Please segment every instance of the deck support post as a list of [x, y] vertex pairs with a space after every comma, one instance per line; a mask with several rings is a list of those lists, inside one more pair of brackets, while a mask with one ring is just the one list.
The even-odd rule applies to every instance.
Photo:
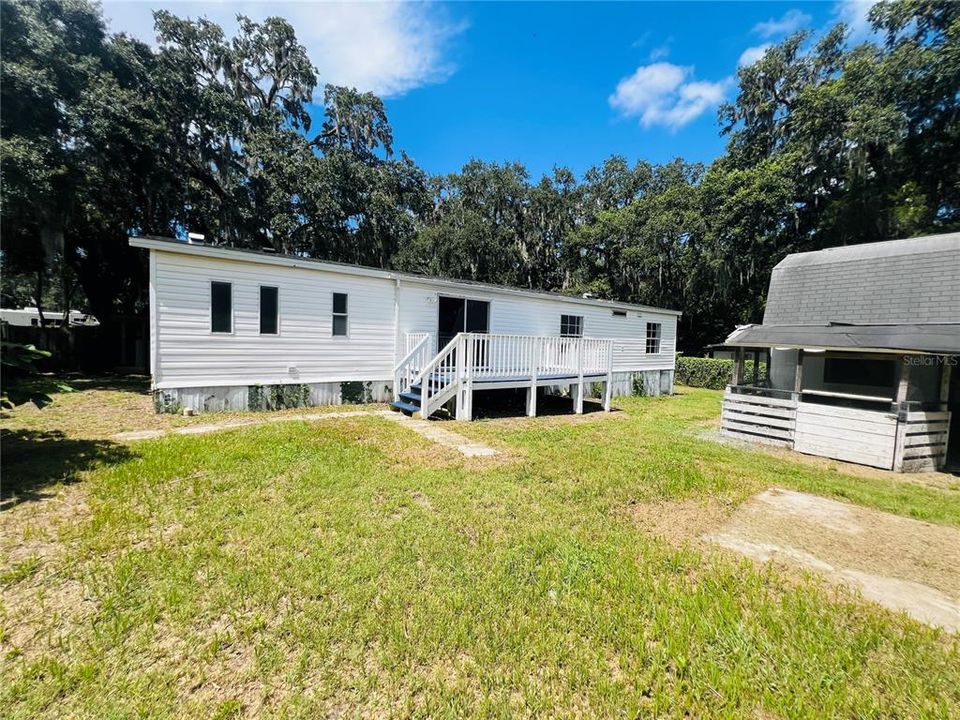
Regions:
[[611, 339], [608, 344], [607, 357], [607, 375], [604, 393], [604, 398], [603, 407], [606, 412], [610, 412], [612, 400], [612, 389], [613, 375], [612, 366], [613, 362], [612, 358], [613, 352], [613, 343]]
[[472, 390], [468, 377], [468, 370], [473, 364], [472, 357], [468, 359], [468, 354], [472, 355], [473, 347], [469, 337], [461, 334], [456, 350], [455, 380], [458, 384], [456, 396], [456, 421], [472, 421]]
[[527, 416], [532, 417], [536, 416], [537, 402], [537, 391], [538, 371], [539, 365], [542, 359], [542, 352], [543, 338], [537, 338], [531, 351], [532, 355], [530, 359], [531, 373], [531, 381], [527, 391]]
[[577, 367], [578, 375], [576, 387], [576, 394], [574, 398], [574, 410], [576, 414], [583, 414], [584, 389], [583, 374], [583, 345], [582, 340], [577, 340]]

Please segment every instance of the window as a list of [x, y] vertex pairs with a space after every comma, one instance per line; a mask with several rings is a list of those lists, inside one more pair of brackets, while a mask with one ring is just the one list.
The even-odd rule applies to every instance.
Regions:
[[897, 374], [897, 360], [834, 358], [828, 356], [824, 361], [824, 380], [825, 384], [864, 386], [892, 390], [896, 384]]
[[260, 334], [278, 334], [279, 320], [279, 291], [278, 287], [260, 286]]
[[627, 312], [623, 310], [613, 310], [611, 314], [615, 317], [625, 317], [627, 316]]
[[333, 293], [333, 317], [332, 332], [333, 336], [348, 336], [348, 296], [344, 293]]
[[560, 328], [560, 335], [563, 337], [582, 337], [583, 333], [583, 316], [561, 315]]
[[216, 333], [232, 333], [232, 283], [213, 281], [211, 285], [211, 332]]
[[661, 323], [654, 323], [648, 322], [646, 325], [646, 350], [647, 354], [657, 354], [660, 352], [661, 338]]

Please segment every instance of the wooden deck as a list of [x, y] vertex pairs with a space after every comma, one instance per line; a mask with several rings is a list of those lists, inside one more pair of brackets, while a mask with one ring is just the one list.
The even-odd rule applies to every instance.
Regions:
[[568, 385], [574, 398], [574, 412], [582, 413], [586, 384], [605, 383], [604, 408], [609, 411], [612, 391], [612, 339], [460, 333], [433, 357], [429, 354], [429, 335], [408, 339], [407, 354], [397, 366], [394, 376], [395, 408], [427, 418], [453, 400], [456, 419], [472, 420], [474, 391], [480, 390], [527, 388], [527, 415], [536, 415], [537, 387]]

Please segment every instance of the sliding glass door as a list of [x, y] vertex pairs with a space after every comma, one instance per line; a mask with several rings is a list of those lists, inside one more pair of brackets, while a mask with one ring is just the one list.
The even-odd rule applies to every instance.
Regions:
[[439, 299], [438, 324], [437, 336], [438, 340], [438, 350], [442, 348], [460, 332], [489, 333], [489, 302], [441, 295]]

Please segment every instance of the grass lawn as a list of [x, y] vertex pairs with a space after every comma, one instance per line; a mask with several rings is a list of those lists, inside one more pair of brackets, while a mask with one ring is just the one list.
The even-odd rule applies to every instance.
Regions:
[[621, 399], [618, 413], [448, 425], [505, 452], [494, 458], [466, 459], [380, 417], [362, 417], [312, 423], [294, 421], [195, 437], [174, 436], [123, 446], [110, 441], [98, 424], [88, 431], [56, 415], [5, 418], [4, 483], [11, 496], [3, 513], [0, 717], [474, 717], [957, 717], [960, 713], [960, 640], [827, 585], [815, 576], [759, 565], [693, 543], [676, 545], [642, 528], [636, 513], [676, 499], [732, 506], [759, 490], [776, 484], [938, 523], [960, 527], [960, 486], [912, 483], [838, 464], [722, 446], [696, 435], [719, 416], [720, 393], [685, 389], [677, 398]]

